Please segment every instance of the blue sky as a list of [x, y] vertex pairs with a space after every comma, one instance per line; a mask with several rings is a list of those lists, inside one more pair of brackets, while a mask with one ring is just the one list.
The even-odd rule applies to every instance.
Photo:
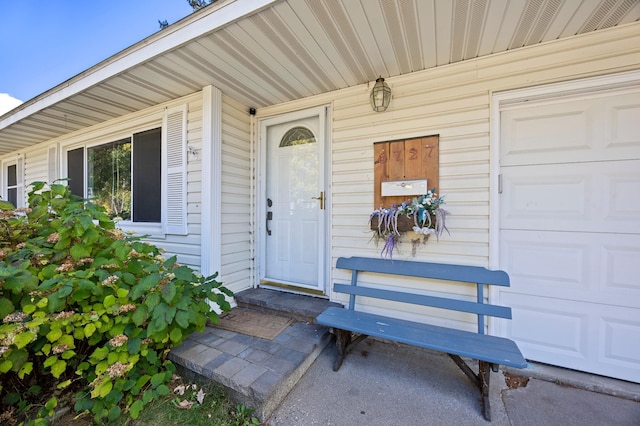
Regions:
[[46, 91], [159, 30], [158, 20], [167, 20], [171, 25], [193, 11], [185, 0], [0, 0], [0, 115], [9, 108], [2, 105], [8, 103], [14, 108], [17, 100], [26, 101]]

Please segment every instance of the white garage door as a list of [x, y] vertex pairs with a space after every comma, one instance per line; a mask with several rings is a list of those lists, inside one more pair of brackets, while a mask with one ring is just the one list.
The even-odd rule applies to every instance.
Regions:
[[640, 383], [640, 86], [623, 89], [593, 91], [590, 95], [576, 95], [516, 104], [502, 108], [500, 118], [500, 170], [502, 182], [500, 200], [500, 267], [510, 274], [513, 287], [500, 293], [500, 303], [513, 307], [513, 317], [506, 334], [517, 342], [527, 359]]

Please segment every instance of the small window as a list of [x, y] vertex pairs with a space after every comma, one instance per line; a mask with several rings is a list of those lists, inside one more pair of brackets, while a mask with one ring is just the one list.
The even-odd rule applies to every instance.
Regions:
[[13, 204], [13, 206], [18, 206], [18, 188], [17, 169], [17, 165], [14, 164], [7, 167], [7, 200]]
[[311, 131], [307, 128], [298, 126], [288, 130], [282, 138], [279, 147], [286, 147], [305, 144], [315, 143], [316, 141], [315, 137]]

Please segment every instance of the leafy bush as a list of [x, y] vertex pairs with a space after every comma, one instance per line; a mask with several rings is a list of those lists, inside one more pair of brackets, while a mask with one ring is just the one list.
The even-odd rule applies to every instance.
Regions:
[[[204, 278], [188, 267], [179, 265], [174, 257], [164, 260], [158, 248], [118, 230], [102, 208], [72, 196], [65, 185], [37, 182], [29, 194], [29, 209], [15, 210], [5, 202], [1, 202], [0, 227], [0, 394], [3, 411], [0, 420], [38, 411], [36, 423], [45, 423], [59, 403], [73, 404], [76, 412], [91, 412], [96, 421], [111, 421], [125, 412], [135, 419], [146, 403], [169, 393], [167, 384], [176, 368], [166, 359], [170, 348], [180, 344], [191, 332], [204, 329], [207, 319], [217, 322], [217, 315], [207, 301], [225, 311], [231, 309], [225, 297], [233, 294], [214, 279], [216, 275]], [[60, 401], [74, 393], [73, 401]]]

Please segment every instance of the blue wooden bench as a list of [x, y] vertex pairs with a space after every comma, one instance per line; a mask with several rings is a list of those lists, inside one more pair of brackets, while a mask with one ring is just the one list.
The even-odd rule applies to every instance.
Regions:
[[[511, 319], [511, 308], [484, 303], [484, 286], [489, 285], [510, 286], [509, 278], [506, 272], [471, 266], [357, 257], [341, 258], [337, 260], [336, 268], [352, 270], [351, 284], [334, 283], [333, 292], [350, 294], [347, 308], [330, 307], [317, 317], [317, 323], [333, 328], [338, 352], [333, 369], [337, 371], [352, 348], [367, 337], [371, 336], [437, 351], [447, 353], [481, 392], [483, 413], [486, 420], [491, 420], [489, 397], [490, 371], [498, 371], [499, 364], [523, 369], [528, 364], [513, 340], [485, 334], [485, 316]], [[363, 312], [356, 310], [356, 297], [366, 297], [477, 314], [477, 332], [465, 331]], [[476, 302], [361, 286], [357, 285], [359, 272], [407, 276], [449, 281], [475, 283], [477, 290]], [[462, 357], [478, 360], [478, 374], [472, 370]]]

